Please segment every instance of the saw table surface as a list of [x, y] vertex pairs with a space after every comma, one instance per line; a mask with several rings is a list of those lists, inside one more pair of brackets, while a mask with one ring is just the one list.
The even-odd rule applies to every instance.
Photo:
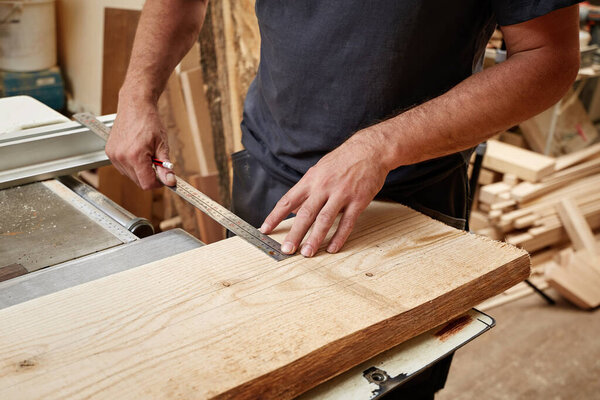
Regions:
[[108, 228], [94, 220], [81, 209], [74, 206], [74, 202], [84, 202], [69, 191], [61, 190], [64, 186], [56, 181], [34, 183], [0, 190], [0, 202], [2, 210], [0, 221], [0, 268], [15, 264], [20, 265], [29, 272], [70, 260], [127, 242], [135, 240], [137, 238], [123, 228], [116, 227]]

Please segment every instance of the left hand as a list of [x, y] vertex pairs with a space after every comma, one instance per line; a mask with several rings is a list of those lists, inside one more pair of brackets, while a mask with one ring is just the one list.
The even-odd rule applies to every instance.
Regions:
[[282, 197], [265, 220], [260, 229], [262, 233], [268, 234], [291, 213], [297, 213], [290, 231], [282, 242], [281, 251], [287, 254], [295, 253], [309, 229], [313, 228], [308, 238], [301, 248], [301, 254], [306, 257], [312, 257], [319, 248], [340, 212], [342, 216], [336, 231], [326, 248], [329, 253], [336, 253], [341, 249], [352, 230], [357, 218], [373, 199], [383, 186], [386, 177], [389, 171], [382, 163], [379, 150], [364, 132], [359, 132], [339, 147], [326, 155], [303, 176], [301, 180]]

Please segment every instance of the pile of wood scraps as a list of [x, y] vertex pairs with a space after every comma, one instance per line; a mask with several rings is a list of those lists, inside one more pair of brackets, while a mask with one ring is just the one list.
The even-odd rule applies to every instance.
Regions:
[[[550, 157], [501, 141], [489, 140], [483, 162], [475, 202], [470, 221], [472, 230], [477, 233], [518, 246], [530, 252], [532, 259], [532, 281], [543, 290], [550, 284], [576, 305], [587, 308], [600, 304], [600, 262], [591, 250], [597, 245], [592, 232], [600, 230], [600, 143], [593, 144], [583, 149], [558, 157]], [[533, 292], [526, 284], [521, 284], [481, 307], [485, 309]], [[567, 279], [573, 275], [588, 276], [582, 291], [583, 300], [579, 298], [573, 282]], [[574, 233], [585, 232], [585, 247]], [[581, 273], [580, 268], [586, 269], [586, 274]], [[593, 296], [587, 292], [598, 293]]]

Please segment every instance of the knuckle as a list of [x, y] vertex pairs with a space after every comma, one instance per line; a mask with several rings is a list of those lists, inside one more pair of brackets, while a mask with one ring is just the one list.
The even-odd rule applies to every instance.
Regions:
[[313, 210], [312, 210], [308, 207], [302, 207], [298, 210], [297, 217], [298, 217], [306, 219], [313, 219], [315, 214]]
[[290, 206], [290, 202], [289, 197], [288, 195], [285, 195], [278, 201], [277, 206], [286, 208]]
[[131, 147], [125, 151], [123, 155], [123, 156], [126, 160], [131, 161], [136, 160], [138, 155], [138, 151], [137, 148], [133, 147]]
[[335, 214], [330, 211], [321, 211], [318, 215], [316, 220], [320, 223], [330, 225], [332, 224], [336, 216]]
[[152, 188], [153, 186], [152, 182], [148, 181], [143, 181], [145, 182], [140, 182], [140, 188], [144, 190], [148, 190]]

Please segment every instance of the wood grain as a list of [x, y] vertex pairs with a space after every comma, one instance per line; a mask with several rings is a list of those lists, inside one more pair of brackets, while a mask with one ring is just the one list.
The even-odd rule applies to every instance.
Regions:
[[[171, 398], [288, 399], [408, 339], [449, 320], [528, 277], [530, 263], [527, 253], [512, 246], [457, 230], [395, 203], [372, 203], [361, 216], [344, 249], [336, 255], [321, 251], [312, 259], [297, 256], [278, 262], [236, 237], [17, 305], [0, 311], [0, 398], [40, 399], [65, 398]], [[280, 241], [290, 225], [290, 220], [272, 236]]]
[[16, 263], [12, 264], [6, 266], [0, 267], [0, 282], [14, 278], [28, 273], [27, 269], [20, 264]]

